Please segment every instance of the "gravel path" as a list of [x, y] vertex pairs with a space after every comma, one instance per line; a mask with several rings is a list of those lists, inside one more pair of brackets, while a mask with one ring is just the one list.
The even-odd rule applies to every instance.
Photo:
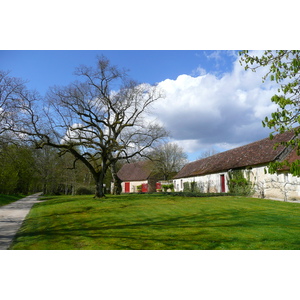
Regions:
[[38, 198], [42, 193], [38, 193], [33, 195], [26, 197], [7, 205], [0, 207], [0, 250], [7, 250], [9, 247], [14, 237], [21, 226], [25, 218], [34, 204], [40, 202]]

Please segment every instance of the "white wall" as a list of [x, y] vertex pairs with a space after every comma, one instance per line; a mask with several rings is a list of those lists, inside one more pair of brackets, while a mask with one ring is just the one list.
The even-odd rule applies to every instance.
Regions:
[[[300, 200], [300, 178], [294, 176], [288, 173], [274, 174], [265, 173], [266, 166], [260, 166], [258, 167], [253, 167], [250, 172], [250, 179], [254, 186], [255, 192], [253, 196], [255, 197], [271, 199], [290, 200]], [[194, 181], [198, 183], [198, 186], [202, 187], [203, 192], [217, 193], [221, 192], [221, 182], [220, 175], [225, 175], [225, 184], [226, 188], [225, 192], [228, 192], [227, 180], [228, 174], [223, 172], [224, 173], [219, 173], [207, 175], [191, 177], [187, 178], [176, 179], [173, 181], [175, 189], [175, 191], [183, 191], [183, 182], [192, 182]]]
[[[144, 181], [131, 181], [130, 184], [130, 193], [133, 193], [137, 192], [137, 186], [138, 186], [145, 183], [147, 184], [149, 182], [146, 180]], [[121, 183], [122, 189], [122, 193], [125, 193], [125, 182], [123, 182]], [[128, 180], [127, 182], [129, 182]]]
[[300, 200], [300, 178], [296, 177], [289, 173], [269, 174], [270, 173], [265, 174], [266, 166], [261, 167], [253, 168], [251, 173], [251, 181], [255, 183], [255, 189], [256, 191], [254, 195], [256, 197], [262, 197], [271, 199], [290, 200]]
[[225, 192], [228, 192], [227, 181], [227, 173], [222, 172], [222, 173], [211, 174], [207, 175], [191, 177], [187, 178], [176, 179], [173, 181], [174, 185], [175, 191], [183, 191], [183, 187], [184, 187], [183, 183], [186, 182], [196, 182], [201, 191], [205, 193], [220, 193], [221, 191], [221, 175], [225, 175]]

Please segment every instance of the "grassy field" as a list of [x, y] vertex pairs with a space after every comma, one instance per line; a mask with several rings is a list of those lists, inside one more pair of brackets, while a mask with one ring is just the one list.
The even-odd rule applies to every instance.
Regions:
[[90, 196], [59, 196], [46, 198], [44, 202], [36, 204], [30, 212], [17, 235], [11, 249], [177, 249], [300, 249], [300, 204], [241, 197], [188, 198], [162, 195], [123, 195], [119, 196], [109, 196], [104, 200], [95, 200]]
[[4, 205], [6, 205], [18, 200], [26, 196], [24, 195], [6, 195], [0, 194], [0, 207]]

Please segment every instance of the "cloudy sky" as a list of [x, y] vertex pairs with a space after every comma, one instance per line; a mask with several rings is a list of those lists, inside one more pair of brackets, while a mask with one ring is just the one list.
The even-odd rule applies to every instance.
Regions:
[[[276, 88], [269, 83], [262, 84], [261, 78], [263, 74], [262, 70], [255, 73], [251, 71], [244, 71], [239, 62], [239, 58], [236, 54], [218, 51], [211, 54], [208, 59], [212, 65], [210, 71], [200, 64], [197, 69], [199, 74], [193, 73], [179, 75], [175, 80], [167, 79], [158, 83], [166, 92], [166, 99], [161, 100], [156, 104], [158, 117], [172, 133], [173, 139], [181, 144], [189, 154], [191, 160], [210, 149], [217, 151], [223, 151], [267, 137], [270, 131], [262, 127], [262, 120], [276, 109], [270, 100], [271, 96], [276, 92]], [[229, 69], [225, 69], [221, 66], [230, 59], [231, 63]]]
[[271, 96], [276, 92], [276, 87], [268, 83], [262, 83], [263, 68], [257, 72], [245, 71], [239, 62], [238, 51], [207, 50], [199, 51], [193, 50], [173, 51], [147, 51], [143, 50], [139, 51], [1, 51], [0, 52], [0, 70], [10, 70], [12, 76], [20, 77], [28, 81], [28, 87], [37, 90], [42, 94], [46, 93], [48, 87], [55, 85], [65, 85], [76, 79], [73, 73], [75, 68], [81, 64], [94, 66], [97, 55], [104, 55], [110, 59], [112, 63], [128, 70], [131, 77], [139, 81], [157, 85], [165, 92], [165, 98], [158, 100], [153, 108], [153, 114], [158, 121], [164, 124], [171, 134], [171, 140], [182, 146], [187, 153], [191, 161], [199, 157], [202, 153], [212, 149], [216, 151], [223, 151], [267, 137], [270, 131], [262, 127], [261, 121], [268, 115], [276, 109], [270, 100]]

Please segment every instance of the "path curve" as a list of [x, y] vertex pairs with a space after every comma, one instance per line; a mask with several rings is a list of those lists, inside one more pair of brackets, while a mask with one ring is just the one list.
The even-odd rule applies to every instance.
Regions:
[[40, 202], [38, 199], [42, 193], [36, 193], [36, 194], [26, 197], [4, 206], [0, 206], [0, 250], [7, 250], [11, 244], [15, 235], [20, 228], [25, 218], [31, 209], [34, 204]]

